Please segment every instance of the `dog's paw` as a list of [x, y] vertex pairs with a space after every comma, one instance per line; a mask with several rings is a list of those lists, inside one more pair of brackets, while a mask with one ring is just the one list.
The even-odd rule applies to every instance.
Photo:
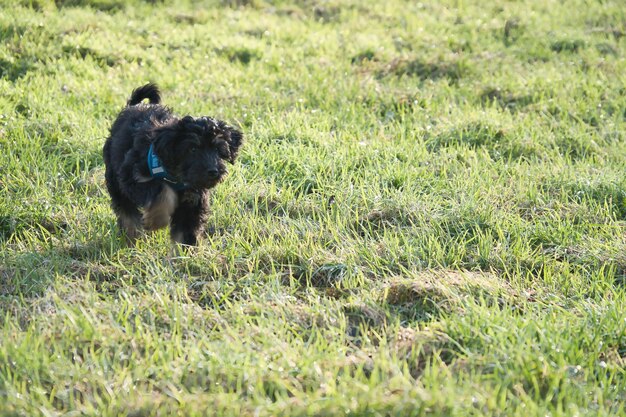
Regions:
[[125, 243], [130, 246], [133, 246], [135, 242], [141, 233], [141, 225], [140, 220], [138, 217], [127, 215], [120, 215], [118, 218], [118, 223], [120, 230], [121, 230], [125, 240]]
[[197, 245], [197, 236], [193, 232], [187, 231], [187, 232], [180, 230], [172, 231], [171, 238], [173, 242], [187, 246], [193, 246]]

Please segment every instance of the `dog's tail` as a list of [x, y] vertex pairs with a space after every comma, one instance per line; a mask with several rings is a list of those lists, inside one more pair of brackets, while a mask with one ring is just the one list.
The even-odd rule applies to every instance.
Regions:
[[132, 93], [130, 98], [127, 103], [127, 107], [141, 103], [144, 99], [148, 99], [150, 104], [159, 104], [161, 101], [160, 93], [159, 89], [157, 85], [153, 83], [149, 83], [145, 85], [137, 88], [132, 92]]

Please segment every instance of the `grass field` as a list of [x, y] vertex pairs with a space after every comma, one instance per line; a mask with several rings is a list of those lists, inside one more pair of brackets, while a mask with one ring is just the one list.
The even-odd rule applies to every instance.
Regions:
[[[98, 0], [0, 1], [0, 416], [342, 415], [363, 416], [597, 416], [626, 414], [626, 8], [621, 0], [513, 1], [236, 0], [194, 2]], [[197, 248], [176, 254], [165, 231], [147, 236], [131, 249], [122, 244], [104, 185], [102, 147], [112, 121], [134, 88], [148, 81], [161, 85], [165, 102], [179, 114], [212, 115], [240, 127], [248, 140], [225, 182], [214, 192], [208, 233]]]

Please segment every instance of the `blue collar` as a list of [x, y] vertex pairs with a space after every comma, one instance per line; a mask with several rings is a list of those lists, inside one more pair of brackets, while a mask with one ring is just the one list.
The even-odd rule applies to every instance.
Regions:
[[176, 190], [183, 190], [187, 188], [187, 185], [181, 182], [177, 181], [177, 179], [169, 175], [162, 163], [159, 157], [155, 153], [153, 148], [153, 144], [151, 144], [148, 153], [147, 158], [147, 162], [149, 171], [152, 178], [162, 180], [168, 183]]

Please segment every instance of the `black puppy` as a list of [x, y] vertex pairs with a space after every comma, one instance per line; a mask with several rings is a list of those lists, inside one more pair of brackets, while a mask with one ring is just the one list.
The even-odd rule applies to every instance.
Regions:
[[[106, 182], [120, 229], [124, 231], [131, 244], [143, 230], [154, 230], [171, 225], [170, 235], [174, 241], [193, 246], [204, 229], [208, 211], [208, 190], [217, 185], [227, 172], [225, 162], [233, 163], [243, 140], [242, 133], [221, 121], [206, 117], [194, 118], [190, 116], [179, 118], [173, 115], [170, 109], [160, 104], [160, 93], [157, 85], [149, 83], [134, 90], [126, 106], [118, 116], [112, 127], [103, 149]], [[148, 98], [149, 104], [141, 102]]]

